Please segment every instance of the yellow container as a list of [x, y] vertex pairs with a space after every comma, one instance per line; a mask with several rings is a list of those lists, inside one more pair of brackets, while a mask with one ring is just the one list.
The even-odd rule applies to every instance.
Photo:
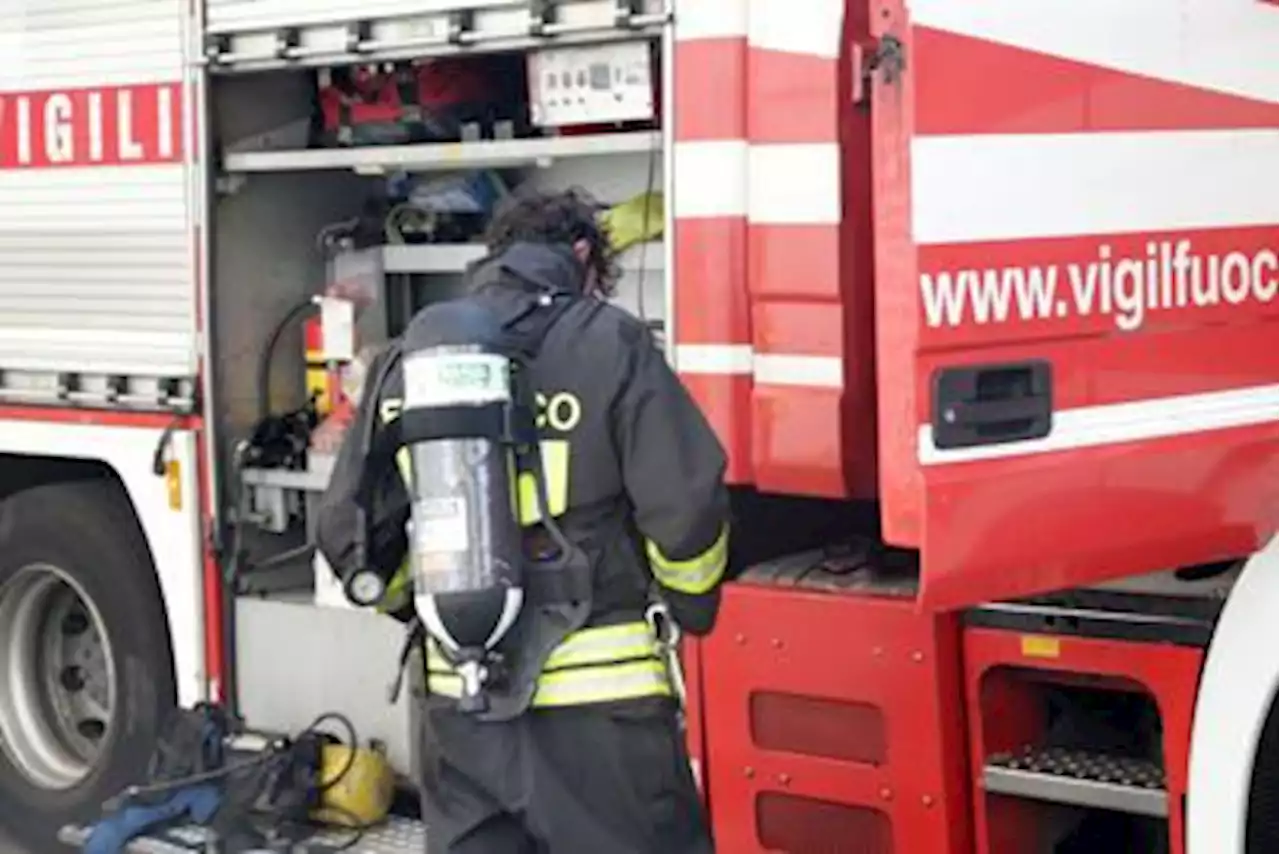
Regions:
[[326, 824], [344, 827], [367, 827], [381, 822], [388, 814], [393, 800], [395, 788], [395, 775], [382, 750], [376, 747], [356, 749], [353, 759], [351, 748], [345, 745], [327, 745], [322, 749], [321, 778], [323, 788], [320, 807], [311, 814], [316, 821]]

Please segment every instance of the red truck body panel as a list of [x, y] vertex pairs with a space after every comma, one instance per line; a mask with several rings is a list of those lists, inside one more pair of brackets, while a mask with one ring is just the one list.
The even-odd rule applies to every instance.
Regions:
[[[911, 220], [877, 216], [882, 457], [886, 535], [922, 548], [922, 600], [927, 607], [943, 608], [1251, 553], [1275, 531], [1277, 438], [1276, 207], [1270, 180], [1278, 162], [1275, 63], [1276, 11], [1252, 1], [1220, 9], [1193, 2], [1137, 10], [1047, 8], [1033, 20], [926, 3], [913, 6], [914, 20], [896, 19], [914, 69], [898, 94], [878, 88], [877, 155], [899, 160], [886, 171], [877, 160], [877, 192], [894, 193], [887, 171], [909, 181]], [[1043, 359], [1052, 369], [1052, 429], [1043, 439], [947, 451], [931, 446], [926, 426], [937, 417], [931, 395], [939, 371], [963, 365], [1002, 365]], [[1131, 29], [1144, 47], [1128, 50], [1097, 36], [1107, 30]], [[912, 407], [882, 405], [891, 388], [913, 396]]]
[[[678, 27], [675, 362], [731, 449], [731, 479], [769, 492], [879, 499], [886, 540], [922, 550], [922, 604], [938, 609], [1253, 552], [1274, 532], [1277, 509], [1276, 11], [1273, 4], [1235, 0], [1226, 8], [1192, 0], [1173, 4], [1046, 6], [1033, 17], [1015, 4], [895, 3], [810, 4], [805, 11], [748, 12], [741, 35], [703, 37], [702, 21]], [[1041, 365], [1050, 388], [1051, 426], [1041, 437], [947, 448], [934, 436], [948, 403], [934, 399], [937, 385], [956, 370]], [[719, 196], [698, 195], [710, 168], [681, 170], [695, 149], [720, 152]], [[737, 176], [742, 199], [723, 183]], [[854, 69], [875, 66], [865, 82]]]

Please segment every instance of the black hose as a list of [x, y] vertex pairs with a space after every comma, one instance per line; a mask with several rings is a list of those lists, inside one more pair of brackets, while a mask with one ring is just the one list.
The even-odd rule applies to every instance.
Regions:
[[255, 573], [289, 564], [305, 558], [312, 558], [317, 548], [315, 542], [307, 542], [300, 546], [290, 548], [254, 563], [251, 568]]
[[219, 594], [222, 599], [221, 616], [222, 651], [223, 659], [222, 688], [223, 704], [230, 714], [239, 716], [240, 706], [237, 657], [238, 653], [237, 633], [238, 623], [236, 616], [237, 594], [233, 584], [225, 581], [219, 588]]
[[258, 404], [257, 417], [259, 421], [267, 417], [270, 407], [271, 391], [270, 386], [271, 368], [276, 347], [287, 328], [315, 304], [309, 296], [305, 301], [293, 306], [273, 328], [259, 357], [257, 368], [257, 381]]
[[[234, 450], [232, 468], [228, 480], [233, 491], [235, 511], [228, 526], [230, 531], [229, 553], [223, 553], [227, 563], [222, 567], [222, 614], [223, 696], [226, 707], [234, 714], [239, 710], [237, 667], [236, 618], [237, 584], [244, 560], [243, 529], [245, 522], [240, 517], [243, 494], [241, 476], [243, 449]], [[268, 416], [270, 398], [270, 370], [276, 347], [285, 330], [314, 303], [309, 296], [305, 301], [294, 305], [273, 328], [259, 357], [257, 367], [258, 423]]]

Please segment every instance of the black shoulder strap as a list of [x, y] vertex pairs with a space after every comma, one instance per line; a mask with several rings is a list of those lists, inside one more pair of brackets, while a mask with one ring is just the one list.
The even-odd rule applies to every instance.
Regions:
[[377, 485], [389, 466], [394, 464], [395, 452], [401, 445], [398, 421], [380, 425], [378, 411], [384, 386], [403, 357], [403, 340], [397, 337], [388, 346], [384, 362], [367, 377], [363, 402], [364, 406], [363, 418], [348, 428], [358, 430], [359, 456], [361, 463], [361, 473], [355, 489], [354, 498], [356, 505], [361, 508], [371, 508]]
[[513, 360], [513, 389], [515, 397], [512, 413], [512, 434], [520, 445], [537, 447], [535, 391], [530, 383], [529, 372], [551, 330], [575, 304], [579, 296], [566, 292], [540, 294], [522, 303], [501, 319], [505, 337], [503, 348]]
[[[508, 351], [515, 360], [513, 390], [516, 397], [512, 409], [512, 434], [516, 441], [514, 458], [519, 473], [532, 475], [535, 488], [534, 498], [539, 508], [542, 526], [556, 546], [556, 557], [547, 562], [539, 578], [546, 578], [546, 583], [534, 584], [533, 597], [540, 602], [565, 602], [585, 599], [584, 586], [589, 590], [589, 574], [579, 578], [569, 578], [575, 574], [566, 572], [576, 563], [586, 561], [582, 551], [569, 539], [551, 513], [546, 478], [537, 428], [535, 392], [527, 374], [550, 331], [582, 297], [563, 292], [542, 295], [506, 320], [504, 327], [510, 337]], [[514, 328], [524, 323], [527, 327], [518, 331]]]

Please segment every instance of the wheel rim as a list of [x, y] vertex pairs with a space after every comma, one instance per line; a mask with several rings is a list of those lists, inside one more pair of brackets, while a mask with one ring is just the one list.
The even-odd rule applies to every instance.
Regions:
[[69, 789], [88, 775], [113, 728], [116, 703], [116, 675], [108, 636], [100, 613], [78, 583], [62, 570], [46, 563], [26, 566], [0, 588], [0, 747], [12, 764], [36, 786], [47, 789]]

